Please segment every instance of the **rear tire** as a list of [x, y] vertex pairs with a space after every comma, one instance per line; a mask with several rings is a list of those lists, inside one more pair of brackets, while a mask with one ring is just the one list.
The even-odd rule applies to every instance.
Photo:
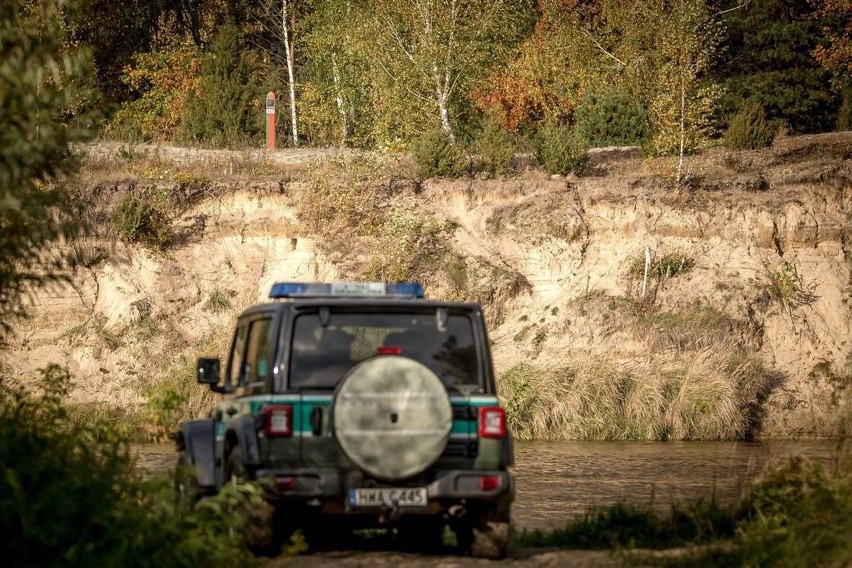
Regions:
[[467, 521], [457, 532], [458, 542], [463, 551], [476, 558], [499, 559], [506, 558], [508, 554], [509, 540], [510, 515], [509, 510], [495, 505], [476, 511], [468, 512], [469, 517]]
[[401, 547], [406, 550], [420, 552], [427, 554], [434, 554], [440, 552], [443, 547], [443, 532], [445, 524], [441, 518], [421, 517], [412, 517], [408, 518], [402, 517], [397, 527], [397, 537]]

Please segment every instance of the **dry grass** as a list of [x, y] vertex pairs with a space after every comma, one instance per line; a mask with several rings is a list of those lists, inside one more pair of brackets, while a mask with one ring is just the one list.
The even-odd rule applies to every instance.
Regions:
[[644, 440], [726, 440], [746, 437], [753, 426], [752, 408], [770, 383], [772, 377], [759, 364], [738, 352], [707, 348], [680, 358], [672, 352], [643, 363], [621, 364], [597, 350], [574, 351], [565, 355], [569, 364], [558, 367], [535, 367], [524, 364], [512, 368], [499, 377], [499, 391], [508, 411], [514, 434], [521, 439]]
[[597, 294], [588, 296], [580, 305], [569, 305], [566, 315], [573, 321], [588, 319], [601, 332], [598, 340], [581, 349], [568, 347], [557, 365], [519, 365], [508, 370], [498, 380], [501, 397], [506, 405], [515, 434], [522, 439], [655, 440], [719, 440], [747, 438], [753, 434], [759, 420], [758, 409], [777, 377], [775, 373], [763, 367], [750, 352], [750, 336], [747, 325], [711, 308], [693, 307], [680, 312], [660, 311], [624, 298], [613, 298]]
[[174, 175], [214, 178], [221, 181], [253, 179], [272, 176], [289, 178], [299, 174], [303, 168], [301, 164], [281, 163], [265, 152], [258, 150], [233, 151], [227, 150], [207, 150], [166, 146], [99, 143], [81, 148], [82, 158], [80, 178], [84, 183], [110, 183], [130, 179], [157, 181], [168, 180]]

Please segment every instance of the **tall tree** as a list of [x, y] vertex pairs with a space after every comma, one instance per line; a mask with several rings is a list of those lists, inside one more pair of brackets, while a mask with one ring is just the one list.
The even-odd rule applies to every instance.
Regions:
[[356, 40], [357, 34], [357, 23], [364, 15], [361, 5], [355, 0], [325, 0], [316, 4], [306, 23], [304, 42], [305, 49], [310, 55], [303, 69], [302, 95], [300, 111], [304, 128], [311, 130], [309, 138], [324, 143], [350, 144], [366, 142], [371, 125], [367, 64], [358, 52]]
[[211, 45], [211, 49], [201, 60], [201, 74], [197, 91], [191, 93], [186, 102], [178, 133], [179, 140], [191, 142], [230, 146], [244, 143], [258, 136], [260, 128], [258, 100], [263, 96], [259, 78], [260, 60], [253, 51], [245, 48], [236, 25], [229, 24], [220, 28]]
[[813, 51], [813, 55], [820, 65], [833, 74], [835, 86], [841, 93], [843, 98], [843, 103], [839, 111], [837, 126], [838, 130], [847, 130], [852, 129], [852, 0], [825, 0], [818, 14], [825, 23], [824, 31], [828, 43], [817, 46]]
[[710, 118], [720, 93], [717, 86], [708, 76], [712, 56], [721, 41], [721, 33], [710, 17], [705, 0], [672, 0], [667, 8], [654, 10], [649, 14], [660, 18], [655, 52], [660, 61], [656, 69], [658, 76], [656, 93], [651, 102], [651, 118], [654, 131], [652, 144], [655, 151], [661, 154], [674, 154], [679, 156], [676, 178], [680, 180], [684, 154], [694, 150], [707, 139], [712, 127]]
[[452, 137], [458, 125], [454, 115], [464, 103], [465, 95], [495, 66], [504, 61], [519, 38], [526, 34], [532, 22], [532, 7], [523, 2], [507, 0], [367, 0], [367, 12], [370, 16], [362, 30], [362, 44], [367, 60], [371, 63], [376, 100], [397, 116], [397, 124], [389, 126], [403, 137], [409, 136], [431, 123], [438, 125]]
[[299, 125], [297, 92], [299, 59], [297, 49], [301, 20], [308, 15], [312, 4], [307, 0], [259, 0], [256, 9], [256, 18], [264, 33], [260, 34], [258, 45], [286, 72], [290, 120], [290, 138], [293, 146], [299, 146]]
[[69, 144], [82, 138], [83, 132], [63, 118], [65, 108], [73, 102], [78, 91], [77, 81], [84, 76], [88, 61], [86, 53], [78, 49], [69, 49], [63, 41], [62, 11], [66, 4], [63, 0], [44, 0], [36, 5], [14, 2], [0, 2], [0, 109], [0, 207], [0, 335], [8, 330], [11, 317], [25, 315], [25, 295], [36, 286], [60, 277], [73, 260], [56, 243], [74, 236], [79, 228], [77, 212], [64, 186], [65, 177], [74, 172], [77, 166]]
[[[831, 83], [831, 74], [815, 60], [813, 52], [826, 41], [823, 31], [826, 22], [819, 14], [818, 0], [753, 0], [741, 9], [726, 12], [723, 21], [728, 33], [726, 57], [721, 61], [714, 73], [724, 80], [725, 95], [722, 101], [723, 111], [728, 115], [733, 115], [745, 101], [757, 103], [764, 107], [768, 118], [783, 120], [796, 134], [832, 130], [840, 100], [837, 90]], [[732, 0], [714, 2], [720, 10], [730, 9]]]

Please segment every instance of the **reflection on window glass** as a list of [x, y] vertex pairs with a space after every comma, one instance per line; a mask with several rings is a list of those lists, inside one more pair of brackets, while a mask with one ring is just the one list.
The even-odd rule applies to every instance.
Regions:
[[290, 365], [290, 386], [296, 388], [333, 388], [349, 369], [361, 360], [381, 354], [406, 356], [422, 363], [439, 376], [447, 385], [477, 388], [479, 380], [478, 361], [470, 318], [465, 315], [448, 315], [445, 331], [439, 331], [434, 313], [414, 314], [362, 314], [344, 313], [331, 315], [328, 325], [323, 327], [317, 314], [305, 314], [298, 316], [295, 322]]
[[248, 375], [247, 382], [264, 382], [270, 377], [271, 345], [269, 338], [269, 330], [271, 323], [271, 319], [264, 319], [253, 322], [249, 331], [248, 348], [246, 359], [246, 368]]
[[231, 356], [231, 364], [230, 373], [228, 379], [229, 384], [239, 384], [243, 367], [243, 357], [245, 349], [245, 341], [247, 326], [244, 324], [238, 327], [235, 333], [235, 339], [233, 345]]

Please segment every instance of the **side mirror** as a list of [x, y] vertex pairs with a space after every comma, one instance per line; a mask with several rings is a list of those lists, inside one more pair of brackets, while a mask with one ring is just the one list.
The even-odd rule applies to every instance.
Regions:
[[220, 360], [217, 358], [199, 358], [197, 362], [196, 371], [196, 375], [198, 383], [214, 386], [219, 383], [220, 365]]

